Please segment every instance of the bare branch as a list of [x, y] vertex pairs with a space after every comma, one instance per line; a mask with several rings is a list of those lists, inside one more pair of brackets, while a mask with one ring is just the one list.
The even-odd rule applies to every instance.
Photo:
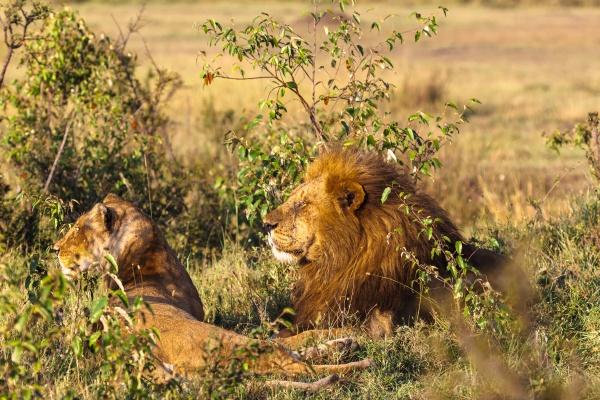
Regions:
[[278, 387], [291, 388], [305, 391], [310, 392], [314, 392], [319, 390], [329, 385], [338, 381], [340, 377], [336, 374], [333, 374], [315, 382], [308, 383], [302, 382], [289, 381], [277, 380], [273, 380], [265, 382], [267, 386]]
[[[56, 156], [49, 175], [46, 182], [42, 192], [43, 194], [47, 193], [48, 189], [53, 177], [56, 167], [64, 149], [64, 148], [69, 132], [72, 121], [70, 120], [66, 127], [62, 142], [59, 148], [58, 152]], [[68, 118], [70, 119], [70, 114]]]

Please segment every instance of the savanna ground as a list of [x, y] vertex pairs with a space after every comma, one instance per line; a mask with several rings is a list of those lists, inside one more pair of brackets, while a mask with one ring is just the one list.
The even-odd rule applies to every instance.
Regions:
[[[438, 156], [445, 167], [424, 181], [427, 190], [440, 201], [466, 233], [509, 253], [523, 266], [539, 296], [528, 315], [516, 315], [497, 331], [480, 331], [449, 317], [432, 323], [399, 328], [395, 336], [377, 342], [359, 336], [365, 347], [361, 355], [374, 359], [378, 367], [345, 379], [342, 383], [313, 396], [327, 398], [592, 398], [600, 396], [600, 294], [597, 289], [599, 273], [600, 208], [596, 193], [597, 185], [582, 150], [563, 148], [559, 154], [548, 149], [543, 135], [567, 130], [598, 108], [600, 96], [600, 8], [533, 4], [501, 8], [451, 2], [448, 16], [439, 20], [439, 35], [396, 47], [391, 57], [397, 73], [387, 79], [397, 87], [385, 108], [402, 120], [418, 110], [440, 114], [447, 100], [462, 104], [474, 97], [481, 101], [457, 136]], [[172, 98], [166, 112], [176, 124], [168, 131], [176, 160], [194, 170], [188, 185], [204, 184], [203, 190], [211, 190], [218, 177], [236, 175], [237, 161], [222, 144], [225, 133], [231, 129], [243, 136], [245, 123], [259, 113], [257, 103], [268, 94], [263, 81], [215, 81], [207, 87], [199, 76], [203, 50], [211, 57], [217, 50], [208, 47], [205, 36], [193, 26], [209, 18], [242, 26], [264, 11], [283, 21], [308, 30], [304, 13], [312, 7], [306, 2], [149, 2], [143, 12], [144, 29], [131, 37], [128, 48], [140, 55], [138, 73], [143, 75], [150, 64], [146, 48], [155, 64], [178, 72], [185, 85]], [[294, 275], [293, 268], [275, 263], [263, 243], [250, 249], [243, 221], [226, 217], [209, 221], [217, 237], [206, 240], [211, 246], [186, 247], [185, 229], [168, 236], [200, 291], [210, 322], [245, 333], [274, 319], [285, 304]], [[62, 350], [41, 354], [41, 393], [59, 398], [73, 391], [84, 397], [93, 397], [94, 372]], [[0, 266], [3, 292], [13, 291], [23, 299], [16, 311], [25, 307], [33, 254], [53, 269], [55, 262], [45, 242], [35, 249], [0, 248]], [[116, 37], [140, 11], [139, 3], [72, 3], [94, 32]], [[377, 21], [380, 15], [396, 14], [393, 24], [401, 31], [415, 27], [407, 17], [412, 11], [430, 12], [439, 4], [421, 5], [392, 1], [358, 3], [363, 21]], [[267, 389], [257, 380], [236, 387], [231, 397], [302, 398], [301, 392]], [[19, 190], [19, 179], [8, 163], [1, 159], [2, 176], [12, 188], [12, 197]], [[303, 114], [292, 105], [284, 123], [292, 127]], [[75, 313], [79, 306], [74, 296], [67, 297], [64, 314]], [[182, 394], [196, 396], [200, 384], [184, 385]], [[23, 74], [13, 62], [8, 77], [17, 78]], [[91, 303], [89, 291], [80, 291], [86, 302]], [[377, 38], [366, 35], [366, 43]]]

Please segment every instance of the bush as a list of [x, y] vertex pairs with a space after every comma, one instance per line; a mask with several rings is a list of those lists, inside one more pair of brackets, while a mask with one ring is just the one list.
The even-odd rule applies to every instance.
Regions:
[[[207, 226], [214, 225], [221, 213], [219, 199], [208, 184], [190, 185], [190, 175], [196, 171], [184, 169], [172, 153], [169, 142], [170, 119], [164, 110], [172, 96], [182, 85], [180, 76], [154, 65], [143, 79], [138, 78], [136, 55], [127, 50], [128, 39], [138, 28], [139, 19], [132, 24], [129, 31], [117, 40], [92, 32], [77, 13], [67, 7], [43, 20], [43, 26], [29, 35], [22, 52], [20, 66], [24, 68], [25, 78], [0, 89], [0, 151], [7, 157], [14, 181], [12, 185], [28, 195], [13, 204], [14, 194], [3, 188], [1, 202], [6, 209], [0, 209], [4, 223], [2, 227], [6, 245], [47, 246], [52, 242], [38, 214], [31, 210], [35, 199], [53, 196], [61, 201], [76, 200], [78, 209], [85, 210], [112, 192], [138, 205], [167, 230], [167, 234], [182, 237], [181, 228], [191, 228], [190, 220], [197, 220], [192, 235], [188, 230], [183, 251], [203, 251], [207, 245], [219, 245], [221, 238], [218, 226], [206, 231]], [[188, 207], [190, 197], [204, 192], [203, 198]]]

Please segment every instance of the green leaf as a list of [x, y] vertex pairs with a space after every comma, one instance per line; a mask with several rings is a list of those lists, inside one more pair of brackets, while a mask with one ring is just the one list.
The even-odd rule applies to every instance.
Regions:
[[368, 135], [367, 140], [367, 144], [371, 147], [375, 147], [376, 143], [376, 140], [373, 135]]
[[81, 357], [83, 352], [82, 340], [80, 336], [74, 336], [71, 342], [71, 346], [73, 350], [74, 354], [77, 358]]
[[18, 364], [20, 363], [21, 358], [23, 350], [21, 345], [19, 344], [14, 347], [12, 352], [11, 359], [13, 363]]
[[99, 299], [98, 299], [92, 304], [90, 316], [90, 322], [94, 323], [98, 321], [103, 314], [106, 307], [108, 303], [108, 296], [104, 296]]
[[394, 67], [393, 63], [390, 60], [390, 59], [384, 56], [382, 56], [382, 59], [388, 64], [391, 69], [395, 68]]
[[241, 162], [245, 161], [247, 152], [247, 150], [244, 146], [240, 145], [238, 148], [238, 158], [240, 162]]
[[462, 278], [457, 278], [454, 285], [454, 291], [455, 295], [458, 295], [461, 291], [463, 287], [462, 280]]
[[350, 132], [350, 129], [348, 125], [345, 121], [342, 120], [341, 122], [343, 126], [344, 130], [347, 136]]
[[[259, 124], [259, 119], [253, 119], [247, 126], [247, 130], [249, 131], [255, 127]], [[242, 161], [241, 158], [240, 161]]]
[[31, 313], [30, 309], [27, 309], [24, 313], [20, 315], [14, 327], [14, 328], [18, 333], [23, 332], [31, 314]]
[[392, 190], [390, 187], [386, 187], [383, 192], [381, 198], [381, 202], [382, 204], [386, 202]]
[[268, 205], [266, 203], [261, 206], [260, 215], [262, 220], [264, 218], [268, 212]]
[[96, 353], [98, 349], [97, 348], [97, 342], [102, 333], [100, 330], [93, 333], [87, 338], [88, 344], [92, 352]]
[[118, 266], [116, 261], [112, 255], [108, 254], [107, 253], [104, 257], [109, 263], [111, 266], [111, 272], [118, 274]]
[[118, 289], [119, 290], [113, 291], [112, 290], [111, 294], [119, 298], [124, 306], [127, 308], [129, 308], [129, 301], [126, 295], [122, 290]]
[[460, 240], [455, 243], [455, 248], [458, 255], [462, 255], [462, 242]]
[[459, 256], [456, 257], [456, 261], [459, 267], [462, 271], [466, 271], [467, 269], [467, 265], [465, 262], [463, 257], [459, 255]]
[[456, 104], [454, 102], [450, 101], [446, 103], [446, 106], [453, 108], [457, 110], [458, 110], [458, 108]]

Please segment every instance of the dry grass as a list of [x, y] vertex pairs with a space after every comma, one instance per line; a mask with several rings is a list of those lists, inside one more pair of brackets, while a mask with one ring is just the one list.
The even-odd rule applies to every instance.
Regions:
[[[597, 22], [600, 17], [600, 9], [547, 7], [505, 9], [453, 5], [447, 18], [440, 20], [439, 36], [398, 47], [392, 58], [398, 73], [389, 79], [399, 89], [389, 106], [400, 121], [418, 109], [434, 113], [442, 112], [442, 102], [449, 99], [462, 104], [473, 96], [482, 102], [454, 143], [442, 151], [441, 160], [446, 166], [428, 186], [467, 230], [484, 216], [494, 221], [516, 222], [535, 213], [526, 198], [544, 199], [543, 210], [550, 216], [566, 210], [569, 195], [579, 195], [588, 189], [587, 167], [579, 164], [584, 158], [580, 152], [566, 151], [559, 156], [546, 149], [541, 133], [567, 128], [598, 107], [597, 101], [600, 90], [600, 57], [594, 57], [598, 47]], [[187, 159], [212, 158], [224, 150], [220, 147], [221, 136], [235, 125], [240, 117], [256, 115], [258, 100], [266, 96], [265, 81], [236, 82], [219, 81], [207, 88], [202, 87], [197, 56], [199, 50], [217, 51], [207, 47], [206, 38], [193, 27], [210, 17], [227, 24], [232, 18], [239, 27], [264, 10], [289, 23], [299, 23], [303, 11], [310, 8], [308, 2], [271, 2], [265, 10], [265, 3], [246, 1], [242, 2], [208, 3], [148, 4], [144, 12], [145, 27], [140, 34], [131, 38], [131, 48], [141, 54], [140, 63], [147, 64], [146, 45], [157, 64], [179, 72], [187, 84], [172, 103], [173, 115], [178, 124], [173, 142], [177, 151]], [[76, 6], [90, 26], [111, 35], [118, 34], [117, 24], [125, 31], [127, 23], [136, 16], [140, 6], [135, 4], [117, 5], [86, 3]], [[363, 20], [374, 21], [379, 15], [398, 14], [391, 25], [402, 30], [415, 26], [406, 17], [413, 11], [433, 8], [401, 5], [385, 1], [378, 2], [370, 12], [362, 11]], [[218, 116], [210, 125], [206, 120], [211, 114]], [[232, 118], [220, 118], [228, 112]]]

